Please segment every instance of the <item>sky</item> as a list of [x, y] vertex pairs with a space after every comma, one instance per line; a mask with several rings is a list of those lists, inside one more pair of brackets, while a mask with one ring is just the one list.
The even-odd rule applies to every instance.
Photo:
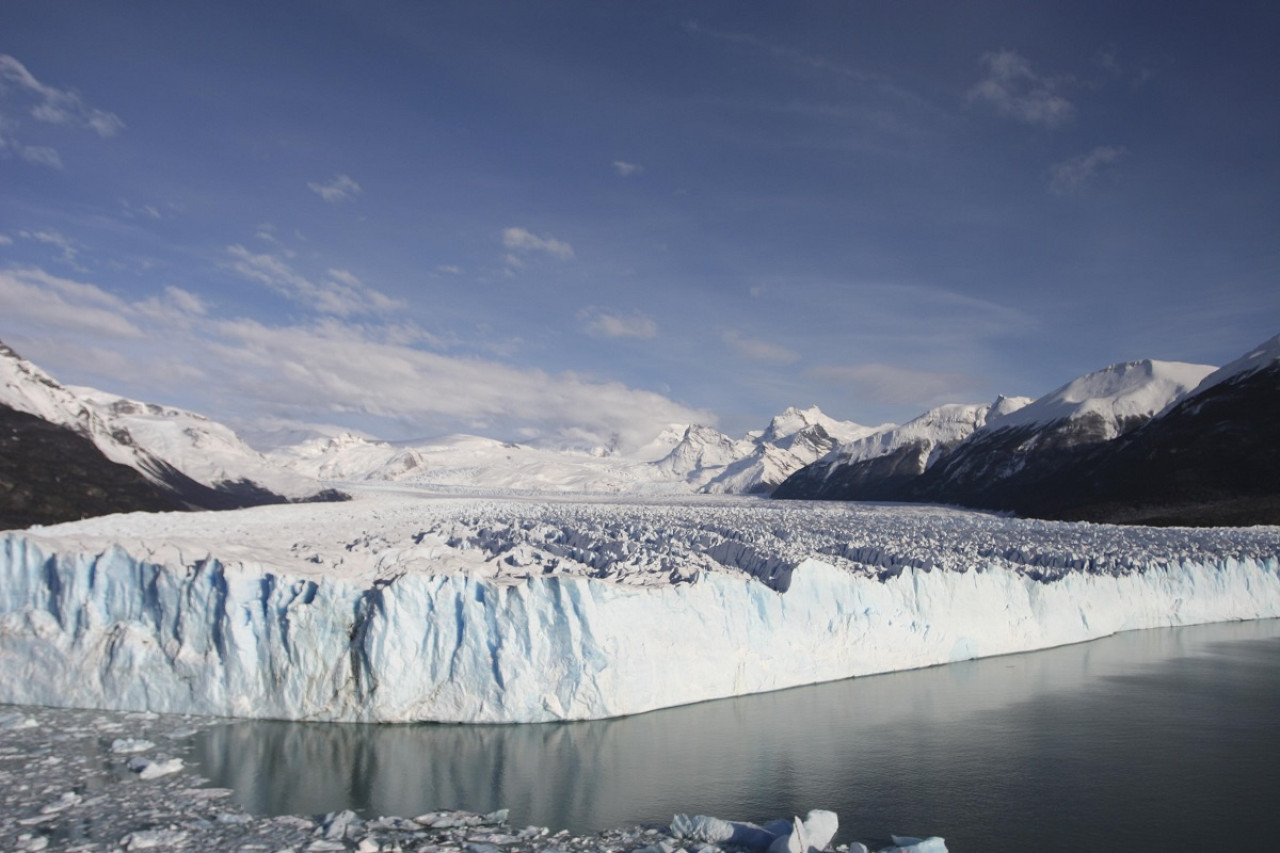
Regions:
[[0, 8], [0, 339], [63, 381], [191, 409], [236, 426], [260, 444], [330, 425], [396, 440], [464, 432], [528, 442], [636, 446], [668, 423], [705, 422], [737, 435], [795, 404], [868, 425], [904, 421], [942, 402], [989, 402], [999, 394], [1037, 396], [1110, 363], [1146, 358], [1224, 364], [1280, 331], [1280, 6], [1266, 2], [915, 2], [911, 0], [799, 0], [792, 2], [545, 2], [6, 0]]

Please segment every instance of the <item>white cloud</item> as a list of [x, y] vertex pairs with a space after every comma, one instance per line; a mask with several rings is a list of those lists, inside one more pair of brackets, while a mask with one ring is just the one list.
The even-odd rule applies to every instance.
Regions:
[[799, 358], [798, 354], [780, 345], [767, 341], [745, 337], [739, 332], [735, 330], [727, 330], [722, 335], [722, 340], [741, 356], [750, 360], [778, 364], [789, 364], [794, 362]]
[[125, 127], [124, 123], [115, 114], [88, 106], [76, 91], [59, 89], [39, 82], [19, 60], [9, 54], [0, 54], [0, 94], [4, 94], [12, 87], [36, 100], [29, 110], [30, 115], [40, 121], [57, 124], [77, 125], [92, 130], [102, 137], [113, 136]]
[[362, 190], [361, 186], [347, 174], [338, 174], [325, 183], [317, 182], [309, 182], [306, 186], [328, 203], [337, 203], [353, 200], [355, 196], [361, 194]]
[[987, 68], [987, 76], [969, 91], [968, 98], [971, 102], [982, 102], [994, 107], [999, 113], [1025, 123], [1053, 128], [1070, 121], [1075, 115], [1075, 106], [1059, 93], [1060, 81], [1034, 73], [1028, 60], [1010, 49], [984, 54], [982, 61]]
[[234, 377], [247, 377], [237, 391], [257, 398], [279, 417], [313, 418], [319, 410], [355, 412], [424, 424], [458, 420], [483, 428], [500, 428], [523, 423], [540, 434], [588, 433], [601, 443], [616, 433], [626, 442], [639, 444], [651, 438], [664, 423], [692, 421], [707, 414], [693, 411], [657, 394], [628, 388], [620, 383], [594, 380], [571, 373], [554, 374], [480, 359], [452, 357], [384, 342], [366, 330], [327, 322], [308, 327], [269, 327], [247, 319], [217, 324], [218, 350]]
[[161, 296], [153, 297], [138, 303], [134, 307], [138, 314], [153, 322], [158, 322], [174, 328], [186, 328], [191, 326], [194, 321], [204, 317], [208, 311], [206, 304], [195, 294], [174, 286], [167, 286]]
[[55, 149], [45, 146], [22, 146], [18, 149], [20, 158], [31, 163], [55, 169], [63, 169], [63, 163], [59, 154]]
[[60, 233], [52, 230], [44, 230], [34, 231], [23, 229], [18, 232], [18, 236], [26, 240], [36, 242], [56, 248], [60, 260], [78, 271], [85, 271], [78, 261], [78, 248], [71, 240]]
[[264, 284], [274, 291], [319, 313], [343, 317], [370, 314], [385, 314], [403, 307], [403, 303], [365, 285], [358, 277], [346, 270], [328, 269], [328, 280], [314, 281], [295, 270], [281, 255], [253, 252], [239, 244], [227, 247], [227, 252], [234, 258], [230, 267], [246, 278]]
[[[73, 90], [59, 88], [42, 83], [16, 58], [7, 54], [0, 54], [0, 104], [10, 102], [25, 107], [25, 115], [39, 122], [89, 129], [102, 137], [112, 137], [125, 127], [124, 122], [115, 114], [91, 107]], [[0, 157], [14, 156], [31, 163], [57, 169], [63, 166], [60, 154], [52, 147], [27, 145], [20, 137], [22, 122], [7, 109], [0, 111]]]
[[28, 327], [38, 332], [51, 330], [116, 338], [139, 338], [143, 331], [129, 318], [134, 312], [128, 304], [94, 285], [81, 283], [51, 275], [39, 269], [0, 270], [0, 303], [6, 329], [12, 324]]
[[0, 233], [0, 245], [10, 245], [14, 243], [13, 239], [7, 235]]
[[[543, 252], [561, 260], [568, 260], [574, 258], [574, 250], [569, 244], [549, 236], [538, 236], [523, 228], [517, 227], [509, 227], [503, 230], [502, 238], [504, 247], [512, 251], [525, 252], [535, 251]], [[516, 256], [508, 255], [508, 263]]]
[[935, 405], [944, 400], [951, 401], [975, 385], [973, 378], [961, 373], [923, 371], [880, 363], [865, 363], [853, 365], [814, 367], [809, 374], [823, 380], [834, 382], [847, 387], [854, 399], [870, 403], [889, 405], [916, 404], [925, 407]]
[[[656, 393], [631, 388], [621, 383], [568, 372], [554, 373], [482, 358], [447, 355], [414, 346], [430, 337], [403, 324], [347, 324], [331, 318], [295, 325], [268, 325], [253, 319], [210, 317], [202, 300], [177, 288], [138, 302], [126, 302], [94, 285], [61, 279], [38, 270], [0, 272], [0, 336], [22, 341], [22, 352], [58, 375], [68, 369], [109, 379], [112, 386], [143, 382], [197, 399], [189, 405], [219, 419], [273, 417], [323, 424], [348, 416], [382, 421], [403, 433], [425, 435], [462, 429], [509, 435], [520, 433], [606, 445], [616, 435], [626, 447], [649, 441], [667, 423], [713, 421], [709, 412], [693, 410]], [[229, 400], [237, 401], [233, 410], [215, 408]], [[188, 379], [200, 375], [197, 388]]]
[[584, 331], [590, 336], [600, 338], [628, 338], [647, 339], [655, 337], [658, 331], [656, 321], [639, 311], [626, 314], [589, 306], [578, 314], [579, 319], [584, 322]]
[[1113, 164], [1123, 157], [1127, 152], [1123, 147], [1109, 146], [1098, 146], [1087, 153], [1053, 164], [1050, 168], [1050, 191], [1056, 195], [1064, 195], [1074, 193], [1093, 180], [1101, 168]]
[[615, 160], [612, 165], [618, 175], [622, 177], [629, 177], [643, 173], [643, 167], [640, 165], [620, 160]]
[[120, 210], [124, 217], [131, 219], [144, 217], [155, 220], [162, 220], [166, 217], [158, 208], [153, 205], [136, 205], [132, 203], [127, 199], [119, 199]]

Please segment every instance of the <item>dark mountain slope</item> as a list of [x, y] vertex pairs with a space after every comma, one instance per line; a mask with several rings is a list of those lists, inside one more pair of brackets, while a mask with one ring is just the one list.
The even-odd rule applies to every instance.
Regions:
[[1280, 364], [1273, 365], [1217, 384], [1178, 403], [1160, 418], [1108, 445], [1094, 449], [1070, 466], [1045, 479], [1041, 493], [1027, 496], [1015, 510], [1039, 517], [1128, 523], [1204, 525], [1280, 524]]
[[49, 524], [116, 512], [177, 510], [185, 508], [177, 496], [148, 480], [134, 468], [109, 461], [90, 439], [66, 427], [56, 425], [35, 416], [0, 405], [0, 529], [21, 528], [36, 524]]
[[[818, 463], [795, 473], [773, 495], [781, 498], [926, 502], [1008, 511], [1031, 517], [1123, 523], [1198, 525], [1280, 524], [1280, 340], [1277, 336], [1180, 394], [1175, 383], [1165, 382], [1163, 389], [1146, 380], [1163, 373], [1186, 385], [1188, 366], [1154, 362], [1128, 363], [1086, 376], [932, 457], [929, 464], [906, 446], [893, 455], [844, 464]], [[1116, 388], [1133, 390], [1136, 406], [1109, 392]], [[1069, 416], [1056, 419], [1041, 416], [1067, 410]], [[1165, 406], [1155, 405], [1163, 394], [1171, 400]]]

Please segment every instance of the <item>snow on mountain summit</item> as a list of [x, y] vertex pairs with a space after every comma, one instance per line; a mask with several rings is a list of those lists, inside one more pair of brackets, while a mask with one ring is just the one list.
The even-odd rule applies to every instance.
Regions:
[[113, 435], [127, 434], [132, 443], [199, 483], [215, 487], [219, 484], [249, 482], [289, 499], [303, 499], [317, 492], [319, 488], [314, 479], [301, 476], [277, 465], [242, 441], [229, 427], [198, 414], [177, 408], [132, 400], [87, 387], [68, 386], [69, 390], [109, 424]]
[[848, 464], [891, 454], [905, 447], [913, 447], [918, 458], [917, 465], [921, 471], [936, 451], [954, 446], [980, 428], [1004, 418], [1029, 404], [1030, 398], [1001, 396], [991, 405], [969, 404], [946, 404], [934, 408], [901, 425], [888, 425], [852, 441], [842, 443], [829, 454], [826, 462], [836, 464]]
[[31, 415], [88, 437], [107, 459], [136, 469], [151, 481], [178, 492], [188, 503], [199, 506], [245, 505], [273, 500], [301, 500], [315, 497], [321, 489], [316, 482], [280, 468], [246, 445], [231, 429], [200, 415], [177, 408], [135, 401], [90, 388], [66, 386], [0, 342], [0, 404]]
[[1038, 427], [1089, 416], [1099, 422], [1104, 432], [1102, 439], [1109, 439], [1147, 420], [1190, 391], [1216, 369], [1212, 366], [1179, 362], [1148, 360], [1116, 364], [1080, 377], [1039, 398], [1032, 403], [1000, 418], [991, 428]]
[[1273, 366], [1280, 362], [1280, 334], [1269, 339], [1234, 361], [1208, 374], [1194, 390], [1195, 395], [1201, 393], [1215, 386], [1234, 379], [1237, 377]]
[[872, 432], [878, 428], [865, 426], [853, 422], [841, 421], [826, 415], [815, 405], [807, 409], [789, 407], [772, 419], [769, 425], [760, 437], [761, 442], [786, 446], [785, 441], [808, 429], [819, 426], [829, 436], [837, 442], [847, 442]]
[[663, 471], [682, 476], [700, 491], [718, 494], [744, 494], [770, 491], [794, 472], [826, 454], [842, 441], [851, 441], [874, 432], [876, 428], [833, 419], [814, 406], [807, 409], [791, 407], [774, 417], [765, 430], [735, 440], [709, 427], [697, 426], [689, 428], [681, 442], [668, 457], [656, 463]]
[[88, 428], [92, 415], [88, 407], [70, 391], [33, 363], [25, 359], [0, 341], [0, 403], [19, 411], [31, 414], [53, 423], [74, 428]]

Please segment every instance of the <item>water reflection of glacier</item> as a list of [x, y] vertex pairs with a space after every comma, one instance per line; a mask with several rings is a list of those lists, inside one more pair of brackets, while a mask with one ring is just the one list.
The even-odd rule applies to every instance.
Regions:
[[[932, 832], [991, 846], [952, 849], [1007, 849], [1022, 814], [1028, 842], [1073, 813], [1077, 823], [1107, 803], [1094, 803], [1106, 779], [1139, 800], [1155, 797], [1165, 811], [1181, 810], [1181, 783], [1200, 791], [1246, 786], [1250, 754], [1280, 755], [1277, 723], [1231, 717], [1256, 712], [1269, 721], [1280, 697], [1280, 619], [1128, 633], [1086, 644], [707, 703], [599, 722], [497, 726], [317, 724], [249, 721], [215, 727], [199, 737], [196, 758], [215, 784], [232, 787], [247, 808], [266, 813], [315, 813], [350, 807], [369, 814], [413, 815], [438, 807], [511, 808], [513, 822], [583, 830], [639, 821], [667, 822], [679, 810], [754, 820], [828, 807], [841, 813], [843, 838], [867, 838], [893, 831]], [[1210, 721], [1220, 735], [1203, 749], [1185, 741], [1198, 720]], [[1117, 813], [1115, 823], [1141, 823], [1140, 816]], [[1235, 799], [1244, 809], [1252, 794], [1243, 789]]]

